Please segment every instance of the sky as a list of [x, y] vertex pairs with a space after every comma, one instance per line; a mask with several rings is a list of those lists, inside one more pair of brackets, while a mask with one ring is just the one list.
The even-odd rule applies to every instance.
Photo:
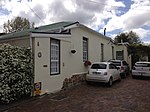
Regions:
[[112, 39], [119, 34], [125, 32], [134, 31], [140, 38], [142, 42], [150, 44], [150, 0], [0, 0], [0, 32], [3, 32], [3, 24], [9, 20], [13, 19], [18, 16], [29, 19], [29, 21], [34, 22], [36, 27], [62, 21], [70, 21], [75, 22], [77, 21], [98, 32], [103, 34], [104, 28], [106, 28], [106, 36], [111, 37]]

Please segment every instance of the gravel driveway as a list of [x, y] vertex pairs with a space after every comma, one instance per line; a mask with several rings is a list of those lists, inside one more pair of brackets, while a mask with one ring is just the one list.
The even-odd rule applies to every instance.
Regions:
[[37, 99], [22, 103], [19, 105], [9, 109], [10, 110], [6, 110], [6, 112], [150, 112], [150, 79], [132, 79], [130, 75], [126, 78], [121, 80], [121, 82], [115, 82], [113, 86], [110, 88], [104, 85], [105, 84], [96, 83], [89, 85], [85, 84], [79, 85], [68, 90], [62, 91], [56, 94], [52, 95], [47, 95], [37, 98]]

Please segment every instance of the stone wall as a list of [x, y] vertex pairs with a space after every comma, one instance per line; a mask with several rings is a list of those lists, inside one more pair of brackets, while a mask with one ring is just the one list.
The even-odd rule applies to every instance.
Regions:
[[72, 77], [70, 78], [65, 78], [63, 82], [63, 86], [62, 89], [66, 89], [77, 85], [85, 82], [85, 78], [86, 74], [78, 74], [76, 75], [72, 75]]

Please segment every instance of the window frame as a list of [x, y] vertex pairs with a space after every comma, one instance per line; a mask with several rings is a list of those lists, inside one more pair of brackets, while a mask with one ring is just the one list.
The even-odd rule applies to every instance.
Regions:
[[116, 51], [116, 59], [119, 60], [124, 60], [124, 50], [120, 51]]
[[[50, 76], [57, 75], [61, 74], [60, 73], [60, 68], [61, 70], [60, 65], [60, 59], [61, 61], [60, 56], [61, 52], [60, 45], [61, 47], [60, 40], [52, 38], [50, 40]], [[51, 49], [52, 43], [54, 41], [58, 42], [58, 47], [59, 51], [57, 52], [59, 53], [58, 56], [59, 54], [58, 59], [58, 65], [59, 63], [58, 67], [58, 71], [56, 72], [52, 72], [52, 58], [51, 60], [52, 56], [52, 47]]]
[[105, 44], [101, 43], [101, 60], [103, 63], [104, 59], [104, 45]]
[[[88, 45], [89, 47], [88, 42], [88, 38], [84, 37], [82, 38], [82, 42], [83, 52], [82, 50], [83, 56], [83, 62], [88, 61], [88, 51], [89, 53], [88, 49]], [[84, 41], [86, 44], [86, 51], [84, 49]], [[84, 53], [86, 52], [86, 58], [84, 57]]]
[[114, 55], [114, 46], [112, 46], [112, 58], [113, 60], [115, 56]]

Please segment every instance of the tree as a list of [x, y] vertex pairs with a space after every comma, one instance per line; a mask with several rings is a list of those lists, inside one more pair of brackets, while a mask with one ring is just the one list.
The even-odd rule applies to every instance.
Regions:
[[131, 31], [130, 32], [120, 33], [120, 34], [116, 36], [115, 41], [116, 43], [127, 42], [130, 44], [141, 44], [141, 41], [139, 37], [135, 32]]
[[16, 19], [9, 20], [5, 23], [3, 25], [3, 31], [4, 33], [8, 33], [20, 31], [27, 29], [32, 28], [34, 27], [34, 23], [33, 22], [29, 22], [29, 20], [25, 18], [19, 17], [14, 18]]
[[139, 37], [135, 32], [131, 31], [129, 32], [121, 33], [117, 35], [115, 39], [115, 43], [127, 42], [129, 43], [128, 50], [128, 55], [129, 53], [132, 57], [132, 65], [134, 65], [134, 63], [140, 60], [141, 60], [141, 58], [145, 56], [149, 56], [150, 58], [150, 46], [147, 46], [142, 43]]

